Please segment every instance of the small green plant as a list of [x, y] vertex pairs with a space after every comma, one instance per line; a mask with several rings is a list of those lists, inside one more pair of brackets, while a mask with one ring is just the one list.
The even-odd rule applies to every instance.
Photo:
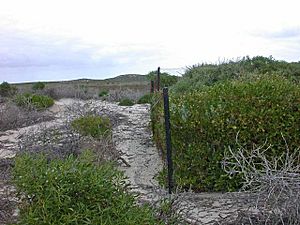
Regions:
[[133, 106], [134, 104], [133, 100], [132, 100], [128, 98], [125, 98], [123, 99], [119, 102], [120, 107], [121, 106]]
[[7, 82], [2, 82], [4, 83], [0, 84], [0, 96], [7, 97], [11, 96], [15, 94], [17, 90], [18, 89]]
[[99, 165], [93, 163], [94, 155], [90, 152], [85, 152], [78, 158], [71, 156], [65, 159], [54, 159], [50, 161], [44, 155], [38, 154], [31, 155], [27, 154], [23, 154], [16, 157], [14, 171], [13, 170], [14, 183], [20, 196], [25, 196], [21, 198], [19, 224], [29, 225], [50, 224], [64, 224], [68, 225], [77, 224], [137, 225], [141, 224], [150, 225], [163, 224], [155, 218], [154, 213], [148, 206], [137, 206], [135, 196], [127, 191], [125, 179], [123, 173], [117, 170], [112, 164], [106, 163]]
[[35, 91], [39, 90], [43, 90], [45, 87], [45, 83], [41, 82], [37, 82], [33, 84], [32, 89]]
[[43, 109], [47, 108], [53, 105], [54, 104], [54, 100], [51, 98], [47, 96], [34, 94], [30, 94], [26, 93], [27, 94], [21, 94], [16, 96], [14, 100], [18, 106], [24, 107], [27, 108], [32, 108], [40, 110]]
[[99, 116], [90, 115], [88, 116], [84, 116], [79, 118], [72, 121], [71, 125], [76, 131], [85, 136], [91, 136], [94, 138], [101, 138], [102, 136], [106, 136], [110, 134], [111, 134], [111, 124], [109, 119]]
[[106, 90], [101, 91], [99, 93], [99, 97], [103, 97], [108, 95], [110, 93]]
[[146, 94], [144, 95], [139, 99], [137, 103], [140, 104], [144, 104], [151, 103], [152, 95], [150, 94]]

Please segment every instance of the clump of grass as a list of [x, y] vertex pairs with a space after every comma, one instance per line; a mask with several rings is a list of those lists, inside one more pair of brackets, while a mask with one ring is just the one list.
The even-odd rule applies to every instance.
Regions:
[[109, 119], [104, 117], [92, 115], [87, 115], [89, 116], [83, 116], [79, 118], [72, 121], [71, 126], [78, 132], [82, 135], [87, 136], [91, 136], [94, 138], [101, 138], [102, 136], [106, 136], [110, 134], [111, 134], [111, 124]]
[[25, 224], [30, 225], [43, 223], [44, 224], [106, 224], [123, 225], [148, 224], [163, 224], [155, 219], [154, 212], [148, 206], [137, 206], [135, 196], [127, 191], [126, 184], [123, 173], [117, 170], [112, 164], [107, 163], [100, 165], [93, 164], [93, 156], [91, 152], [85, 152], [78, 158], [71, 156], [64, 160], [56, 159], [49, 162], [46, 157], [40, 154], [35, 155], [23, 154], [16, 157], [16, 161], [13, 173], [14, 177], [14, 182], [20, 195], [24, 196], [20, 205], [20, 215], [19, 224]]
[[123, 99], [119, 102], [120, 107], [121, 106], [133, 106], [134, 104], [133, 100], [132, 100], [128, 98], [125, 98]]

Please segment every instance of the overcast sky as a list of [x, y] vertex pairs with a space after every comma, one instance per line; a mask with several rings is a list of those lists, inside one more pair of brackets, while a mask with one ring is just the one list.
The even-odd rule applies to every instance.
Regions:
[[271, 56], [277, 59], [289, 61], [300, 61], [300, 4], [299, 0], [270, 1], [266, 0], [180, 0], [34, 0], [0, 0], [0, 81], [17, 82], [44, 80], [64, 80], [78, 78], [88, 78], [101, 79], [127, 73], [137, 73], [144, 74], [160, 66], [165, 70], [180, 71], [180, 68], [203, 62], [217, 62], [224, 59], [231, 59], [247, 55], [252, 56], [258, 55]]

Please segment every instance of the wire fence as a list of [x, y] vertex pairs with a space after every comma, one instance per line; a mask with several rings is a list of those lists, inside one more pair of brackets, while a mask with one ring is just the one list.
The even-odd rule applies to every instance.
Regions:
[[[153, 97], [151, 107], [151, 115], [159, 104], [160, 105], [159, 103], [163, 102], [164, 114], [165, 136], [165, 143], [167, 155], [166, 160], [168, 175], [168, 193], [172, 195], [174, 185], [173, 170], [172, 150], [171, 139], [171, 125], [170, 120], [169, 99], [169, 88], [164, 86], [161, 92], [160, 71], [160, 67], [158, 67], [157, 73], [157, 77], [156, 81], [151, 81], [151, 87], [150, 91]], [[155, 130], [153, 125], [154, 121], [151, 121], [152, 125], [152, 130], [154, 136], [154, 134]], [[156, 88], [155, 86], [154, 84], [156, 84]]]

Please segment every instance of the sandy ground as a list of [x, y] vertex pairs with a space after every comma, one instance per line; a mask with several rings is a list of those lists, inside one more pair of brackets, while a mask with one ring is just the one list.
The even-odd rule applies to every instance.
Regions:
[[[139, 194], [139, 198], [140, 202], [147, 202], [152, 204], [167, 196], [166, 191], [160, 188], [155, 178], [156, 174], [163, 168], [163, 163], [158, 151], [152, 142], [151, 137], [150, 126], [149, 105], [136, 105], [129, 107], [120, 106], [114, 103], [99, 101], [93, 101], [92, 106], [117, 115], [120, 122], [113, 128], [113, 137], [117, 150], [121, 152], [122, 162], [119, 168], [124, 171], [130, 184], [131, 190]], [[176, 200], [176, 211], [180, 213], [189, 224], [221, 224], [229, 220], [234, 220], [237, 216], [239, 211], [245, 208], [249, 208], [249, 202], [245, 201], [239, 201], [236, 199], [251, 199], [251, 197], [238, 198], [241, 194], [202, 193], [198, 194], [192, 193], [181, 193], [173, 195]], [[38, 129], [40, 124], [0, 133], [0, 158], [13, 158], [18, 148], [18, 141], [24, 133], [31, 129]], [[56, 102], [55, 105], [49, 109], [56, 116], [55, 120], [44, 122], [44, 126], [52, 126], [63, 123], [68, 119], [64, 113], [65, 109], [75, 103], [84, 105], [83, 100], [79, 103], [72, 99], [62, 99]], [[9, 186], [0, 183], [0, 197], [3, 190], [8, 188]]]

